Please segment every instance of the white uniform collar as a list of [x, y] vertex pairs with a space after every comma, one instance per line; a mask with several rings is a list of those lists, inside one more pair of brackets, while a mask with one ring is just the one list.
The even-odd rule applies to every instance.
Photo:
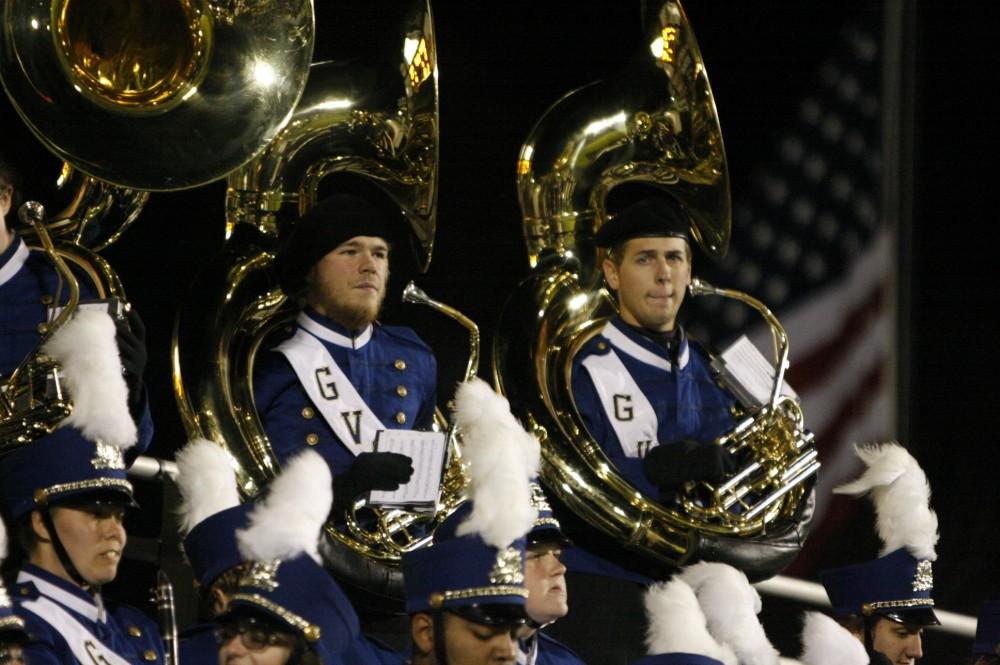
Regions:
[[[318, 314], [312, 313], [308, 310], [303, 310], [297, 318], [297, 324], [306, 331], [323, 340], [348, 349], [359, 349], [363, 347], [370, 341], [373, 331], [373, 325], [369, 324], [361, 333], [352, 337], [346, 334], [346, 329]], [[342, 332], [335, 329], [330, 326], [337, 326]], [[324, 318], [324, 322], [318, 321], [319, 317]]]
[[106, 611], [99, 594], [92, 594], [72, 583], [62, 579], [36, 566], [28, 564], [28, 569], [19, 570], [17, 580], [18, 584], [30, 582], [37, 588], [40, 594], [84, 617], [93, 622], [106, 623]]
[[[11, 245], [14, 249], [9, 258], [3, 265], [0, 265], [0, 286], [2, 286], [12, 278], [24, 265], [29, 255], [29, 250], [20, 237], [15, 234]], [[7, 254], [10, 248], [3, 253]]]
[[[621, 319], [616, 318], [609, 321], [603, 328], [601, 334], [607, 340], [618, 350], [641, 362], [658, 368], [668, 372], [673, 371], [673, 365], [665, 355], [665, 350], [657, 347], [637, 333], [630, 330], [623, 321], [620, 325], [616, 323]], [[687, 366], [689, 359], [689, 346], [685, 335], [681, 342], [678, 358], [679, 369], [683, 369]]]

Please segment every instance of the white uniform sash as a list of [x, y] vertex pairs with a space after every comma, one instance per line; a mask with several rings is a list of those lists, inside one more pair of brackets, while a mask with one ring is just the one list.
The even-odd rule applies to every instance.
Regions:
[[652, 406], [618, 356], [613, 348], [605, 355], [590, 355], [582, 363], [590, 376], [609, 421], [617, 436], [625, 455], [634, 458], [643, 458], [657, 443], [658, 420]]
[[22, 603], [23, 607], [45, 620], [50, 625], [65, 639], [78, 663], [89, 665], [96, 663], [112, 665], [131, 665], [129, 661], [109, 648], [95, 636], [73, 616], [58, 604], [43, 595], [36, 599]]
[[326, 422], [353, 455], [372, 451], [376, 433], [385, 428], [361, 397], [341, 368], [337, 364], [321, 341], [300, 327], [293, 336], [276, 347], [289, 361], [306, 393]]

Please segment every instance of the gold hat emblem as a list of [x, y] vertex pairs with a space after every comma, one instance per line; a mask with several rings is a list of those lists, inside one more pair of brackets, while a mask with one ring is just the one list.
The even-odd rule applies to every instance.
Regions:
[[95, 454], [91, 461], [92, 466], [98, 470], [110, 469], [113, 470], [125, 470], [125, 465], [121, 449], [115, 446], [106, 443], [96, 442]]
[[928, 560], [923, 560], [918, 562], [915, 575], [913, 580], [912, 587], [912, 591], [928, 591], [933, 589], [933, 581], [932, 562]]
[[522, 585], [524, 580], [522, 555], [520, 551], [513, 547], [509, 547], [504, 550], [498, 551], [494, 566], [490, 573], [489, 579], [492, 584], [497, 585]]
[[258, 587], [267, 591], [272, 591], [278, 588], [279, 584], [277, 580], [277, 570], [281, 562], [277, 560], [261, 562], [255, 562], [249, 571], [240, 581], [241, 585]]

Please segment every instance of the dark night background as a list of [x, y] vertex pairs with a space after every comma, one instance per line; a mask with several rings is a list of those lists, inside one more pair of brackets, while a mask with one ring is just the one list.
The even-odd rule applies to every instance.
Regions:
[[[995, 108], [987, 103], [997, 86], [996, 19], [988, 2], [905, 2], [904, 41], [904, 117], [912, 116], [913, 126], [904, 123], [903, 182], [901, 293], [900, 344], [900, 436], [926, 469], [942, 525], [934, 595], [940, 608], [974, 615], [982, 599], [1000, 597], [1000, 544], [996, 454], [997, 354], [988, 319], [995, 303], [995, 158], [998, 136]], [[435, 5], [440, 81], [441, 164], [437, 242], [431, 270], [417, 282], [433, 297], [457, 307], [480, 324], [483, 334], [482, 376], [487, 376], [492, 331], [505, 296], [528, 271], [514, 183], [514, 166], [523, 139], [549, 105], [569, 90], [617, 72], [640, 45], [638, 3], [614, 0], [567, 3], [542, 0], [486, 3], [441, 1]], [[794, 118], [801, 93], [816, 82], [818, 65], [834, 46], [840, 28], [851, 22], [874, 27], [882, 22], [881, 2], [687, 0], [685, 5], [705, 59], [722, 122], [735, 201], [748, 194], [750, 170], [773, 156], [773, 136]], [[223, 182], [184, 192], [153, 195], [138, 222], [105, 254], [117, 268], [133, 302], [147, 322], [150, 357], [147, 378], [157, 430], [152, 453], [168, 457], [185, 440], [170, 386], [169, 347], [174, 315], [194, 275], [223, 245]], [[28, 198], [56, 176], [57, 163], [26, 130], [3, 99], [0, 144], [26, 174]], [[822, 548], [821, 567], [850, 563], [876, 555], [870, 511], [864, 509]], [[318, 0], [316, 61], [347, 52], [365, 36], [342, 22], [335, 2]], [[765, 596], [767, 626], [773, 641], [788, 655], [798, 654], [796, 610]], [[464, 361], [464, 334], [417, 328], [444, 357], [446, 366]], [[954, 662], [968, 653], [969, 641], [932, 634], [926, 662]], [[161, 525], [154, 514], [132, 526], [138, 534], [155, 537]], [[410, 316], [411, 310], [388, 309], [387, 317]], [[371, 2], [370, 18], [377, 18], [382, 3]], [[404, 278], [398, 278], [389, 298], [397, 298]], [[156, 491], [147, 487], [149, 505], [156, 506]]]

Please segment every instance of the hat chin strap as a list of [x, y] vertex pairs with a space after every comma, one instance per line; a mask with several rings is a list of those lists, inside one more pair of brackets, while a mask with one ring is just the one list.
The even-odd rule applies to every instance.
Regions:
[[60, 539], [52, 518], [49, 507], [45, 507], [40, 510], [43, 521], [50, 536], [50, 540], [60, 562], [66, 572], [74, 582], [83, 587], [100, 589], [83, 578], [65, 549]]
[[434, 627], [434, 647], [436, 659], [438, 665], [448, 665], [445, 644], [444, 613], [441, 609], [434, 609], [432, 616]]

